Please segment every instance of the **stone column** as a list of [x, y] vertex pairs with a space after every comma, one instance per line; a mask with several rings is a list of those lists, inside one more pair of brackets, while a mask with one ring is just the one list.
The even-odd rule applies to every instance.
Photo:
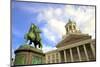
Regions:
[[52, 63], [52, 54], [50, 54], [50, 63]]
[[73, 62], [73, 58], [72, 49], [70, 47], [70, 50], [71, 62]]
[[79, 57], [79, 61], [81, 61], [81, 57], [79, 49], [79, 47], [75, 47], [77, 48], [78, 55]]
[[33, 56], [32, 58], [33, 54], [32, 53], [28, 53], [29, 57], [29, 59], [28, 63], [31, 64], [32, 64], [32, 60]]
[[65, 62], [67, 62], [66, 55], [66, 50], [64, 50], [64, 58]]
[[92, 43], [90, 45], [94, 58], [95, 56], [95, 49]]
[[59, 64], [61, 61], [61, 57], [60, 52], [58, 52]]
[[85, 45], [83, 45], [84, 50], [86, 57], [87, 61], [89, 61], [89, 58], [87, 52]]
[[45, 63], [48, 63], [48, 57], [49, 56], [45, 55]]
[[55, 52], [55, 56], [54, 60], [55, 58], [55, 63], [57, 63], [57, 62], [56, 58], [57, 60], [56, 54]]

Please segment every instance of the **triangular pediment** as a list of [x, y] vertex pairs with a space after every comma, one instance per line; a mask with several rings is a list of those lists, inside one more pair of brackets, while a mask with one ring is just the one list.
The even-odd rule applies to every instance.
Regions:
[[68, 36], [67, 34], [63, 40], [62, 38], [62, 41], [58, 43], [56, 47], [58, 48], [61, 47], [75, 43], [76, 43], [80, 41], [85, 40], [90, 38], [92, 37], [87, 34], [68, 34]]

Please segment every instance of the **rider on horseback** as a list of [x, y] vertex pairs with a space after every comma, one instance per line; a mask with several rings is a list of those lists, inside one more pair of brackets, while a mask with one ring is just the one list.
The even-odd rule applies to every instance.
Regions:
[[41, 40], [40, 35], [41, 31], [40, 30], [35, 24], [31, 24], [31, 26], [28, 33], [25, 35], [25, 39], [28, 41], [29, 40], [30, 41], [29, 44], [30, 46], [33, 42], [36, 49], [38, 44], [39, 48], [42, 48]]

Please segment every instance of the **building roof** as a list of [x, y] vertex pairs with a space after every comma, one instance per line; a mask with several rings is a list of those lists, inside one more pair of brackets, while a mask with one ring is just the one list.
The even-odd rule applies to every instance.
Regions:
[[53, 50], [50, 51], [44, 53], [46, 54], [55, 53], [57, 52], [57, 49]]
[[62, 41], [58, 43], [56, 47], [58, 48], [61, 47], [74, 43], [84, 40], [91, 38], [92, 37], [87, 34], [68, 34], [70, 35], [66, 35], [66, 36]]

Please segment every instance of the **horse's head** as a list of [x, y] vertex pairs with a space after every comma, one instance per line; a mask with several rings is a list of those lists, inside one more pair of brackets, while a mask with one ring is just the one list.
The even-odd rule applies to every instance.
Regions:
[[32, 23], [30, 28], [29, 32], [35, 32], [36, 27], [35, 24]]
[[31, 24], [31, 28], [33, 29], [37, 26], [35, 24]]
[[38, 27], [34, 24], [31, 25], [31, 30], [32, 30], [37, 33], [41, 33], [41, 30], [38, 28], [40, 27]]

